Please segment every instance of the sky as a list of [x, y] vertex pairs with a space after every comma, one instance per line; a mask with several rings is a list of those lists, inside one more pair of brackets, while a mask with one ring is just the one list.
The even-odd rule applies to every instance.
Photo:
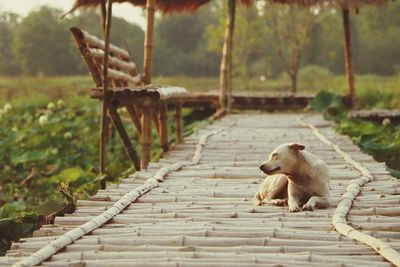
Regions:
[[[73, 6], [74, 0], [0, 0], [0, 11], [7, 11], [16, 13], [22, 16], [26, 16], [29, 12], [38, 8], [43, 5], [47, 5], [51, 7], [54, 7], [66, 12]], [[131, 4], [126, 3], [122, 4], [113, 4], [113, 16], [121, 17], [125, 19], [130, 22], [136, 23], [143, 27], [145, 26], [145, 20], [142, 14], [142, 9], [137, 7], [133, 7]]]

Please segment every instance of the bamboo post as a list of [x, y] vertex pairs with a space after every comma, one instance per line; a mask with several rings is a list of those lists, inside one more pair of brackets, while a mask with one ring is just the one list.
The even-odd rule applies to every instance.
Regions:
[[142, 81], [143, 79], [144, 84], [151, 84], [152, 64], [153, 41], [154, 24], [155, 6], [155, 1], [157, 0], [147, 0], [146, 8], [147, 18], [147, 27], [145, 35], [144, 52], [144, 75]]
[[344, 32], [344, 53], [345, 61], [346, 77], [348, 85], [348, 92], [347, 96], [349, 101], [350, 106], [353, 106], [355, 103], [355, 90], [354, 79], [352, 59], [351, 43], [351, 39], [350, 20], [349, 9], [347, 8], [343, 8], [342, 11], [343, 22]]
[[134, 106], [127, 106], [127, 110], [133, 123], [135, 126], [140, 137], [142, 130], [140, 120], [138, 113], [135, 108]]
[[124, 144], [124, 145], [129, 157], [133, 163], [135, 167], [135, 168], [138, 172], [140, 169], [139, 158], [135, 149], [130, 139], [123, 126], [122, 120], [114, 107], [111, 106], [107, 109], [109, 109], [109, 113], [111, 118], [111, 120], [114, 126], [117, 130]]
[[147, 169], [148, 163], [150, 162], [151, 156], [151, 144], [152, 146], [151, 139], [151, 132], [152, 114], [152, 110], [150, 106], [145, 106], [144, 105], [141, 119], [141, 123], [142, 133], [140, 137], [141, 145], [142, 149], [140, 165], [143, 170]]
[[167, 104], [162, 103], [159, 109], [159, 111], [158, 116], [160, 140], [161, 146], [164, 152], [168, 151], [169, 150], [168, 137], [168, 121], [167, 108]]
[[228, 14], [226, 22], [225, 34], [224, 41], [221, 64], [220, 69], [220, 81], [219, 85], [220, 89], [220, 106], [221, 110], [226, 112], [230, 112], [231, 106], [230, 102], [231, 102], [232, 81], [231, 80], [232, 56], [233, 40], [235, 13], [236, 0], [228, 0]]
[[106, 0], [101, 0], [101, 28], [103, 36], [103, 38], [105, 38], [106, 30], [106, 19], [107, 13], [106, 4]]
[[155, 106], [152, 110], [152, 118], [154, 126], [159, 137], [161, 134], [160, 130], [159, 113], [159, 109], [156, 107]]
[[[101, 175], [105, 175], [106, 169], [106, 148], [108, 128], [107, 109], [108, 102], [107, 99], [107, 92], [109, 83], [108, 78], [108, 69], [110, 36], [110, 32], [112, 9], [112, 0], [108, 0], [107, 5], [105, 25], [105, 46], [103, 76], [103, 90], [101, 118], [101, 122], [100, 145], [100, 171]], [[106, 181], [103, 179], [101, 182], [101, 188], [105, 189], [106, 185]]]
[[176, 142], [177, 144], [181, 144], [184, 143], [183, 132], [183, 127], [182, 108], [182, 104], [181, 102], [177, 102], [176, 105], [176, 112], [175, 116], [176, 126]]

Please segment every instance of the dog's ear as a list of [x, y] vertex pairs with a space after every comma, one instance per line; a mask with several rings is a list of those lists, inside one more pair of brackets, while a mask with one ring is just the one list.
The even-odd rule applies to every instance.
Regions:
[[289, 146], [289, 147], [292, 151], [297, 152], [300, 150], [304, 150], [305, 148], [305, 146], [301, 144], [294, 143], [290, 145]]

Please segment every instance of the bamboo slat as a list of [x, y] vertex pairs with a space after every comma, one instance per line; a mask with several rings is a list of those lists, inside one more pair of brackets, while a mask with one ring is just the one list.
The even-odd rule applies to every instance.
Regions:
[[[186, 89], [181, 87], [167, 87], [145, 86], [138, 86], [136, 87], [114, 87], [109, 93], [117, 98], [120, 97], [122, 98], [130, 96], [131, 98], [127, 104], [141, 104], [143, 101], [143, 97], [149, 98], [153, 101], [178, 101], [183, 99], [188, 93]], [[96, 88], [92, 90], [92, 97], [97, 98], [101, 98], [102, 89]], [[117, 74], [114, 76], [109, 76], [118, 79], [126, 79], [122, 76], [118, 76], [119, 74], [115, 71], [111, 70], [111, 75]], [[129, 81], [133, 82], [132, 78], [126, 78]], [[136, 102], [134, 101], [136, 97]]]
[[[85, 42], [89, 44], [91, 48], [92, 47], [96, 47], [101, 49], [104, 50], [105, 46], [105, 42], [96, 37], [97, 36], [92, 35], [85, 31], [74, 27], [70, 29], [74, 34], [75, 37], [81, 40], [81, 42]], [[118, 47], [111, 44], [110, 45], [110, 52], [126, 60], [130, 59], [130, 56], [128, 52]]]
[[[136, 65], [134, 62], [129, 62], [123, 61], [115, 57], [110, 56], [109, 59], [109, 64], [115, 68], [121, 69], [131, 74], [131, 76], [137, 76]], [[88, 53], [93, 57], [100, 60], [103, 60], [104, 56], [104, 51], [100, 49], [94, 48], [88, 48]]]

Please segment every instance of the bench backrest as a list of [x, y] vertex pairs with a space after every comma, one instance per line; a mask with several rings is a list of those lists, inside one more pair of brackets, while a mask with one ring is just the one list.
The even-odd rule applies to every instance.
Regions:
[[[70, 29], [87, 66], [97, 87], [103, 87], [103, 71], [104, 51], [105, 45], [104, 41], [78, 28], [74, 27]], [[108, 73], [109, 79], [109, 85], [111, 88], [131, 85], [141, 85], [142, 83], [141, 75], [137, 73], [136, 65], [132, 60], [130, 54], [125, 50], [111, 44], [109, 50], [110, 52]]]

